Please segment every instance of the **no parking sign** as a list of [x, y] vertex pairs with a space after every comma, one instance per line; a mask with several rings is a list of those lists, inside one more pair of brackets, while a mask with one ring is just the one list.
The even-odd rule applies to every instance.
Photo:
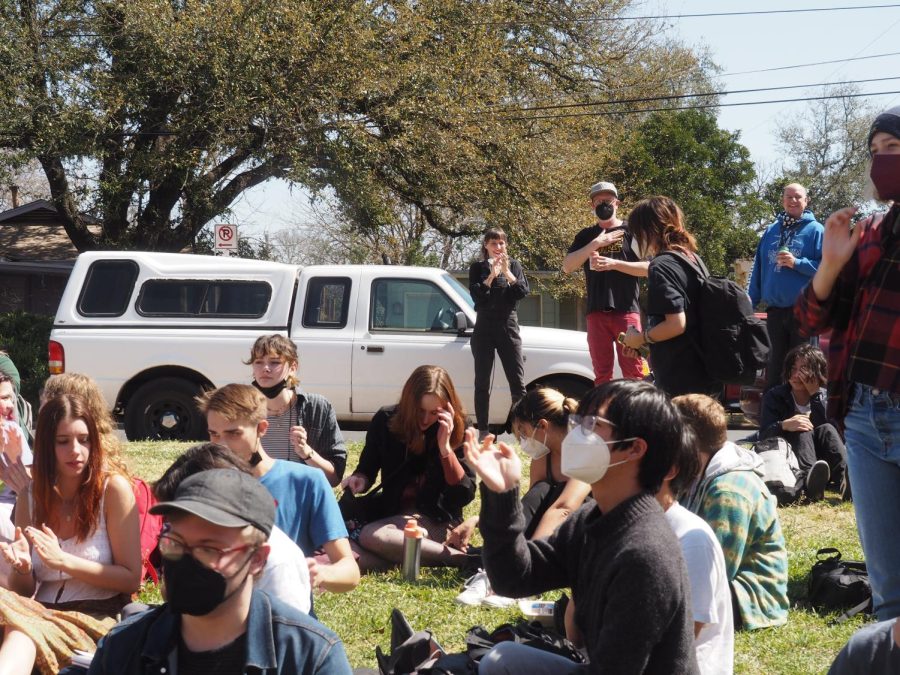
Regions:
[[238, 241], [237, 226], [230, 224], [217, 224], [214, 226], [215, 234], [215, 249], [216, 253], [224, 256], [237, 255], [238, 249]]

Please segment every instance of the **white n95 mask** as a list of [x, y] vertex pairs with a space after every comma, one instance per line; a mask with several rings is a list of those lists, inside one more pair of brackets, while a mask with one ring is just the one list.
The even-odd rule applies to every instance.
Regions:
[[632, 460], [628, 459], [610, 464], [610, 454], [609, 445], [634, 441], [636, 437], [607, 442], [594, 432], [585, 432], [580, 424], [571, 429], [563, 441], [562, 448], [561, 470], [563, 474], [572, 479], [578, 480], [588, 484], [592, 484], [602, 479], [610, 467], [626, 463]]
[[[546, 443], [535, 439], [536, 427], [530, 437], [520, 441], [520, 449], [533, 460], [538, 459], [548, 454], [550, 450]], [[545, 442], [546, 440], [546, 430], [545, 432]]]

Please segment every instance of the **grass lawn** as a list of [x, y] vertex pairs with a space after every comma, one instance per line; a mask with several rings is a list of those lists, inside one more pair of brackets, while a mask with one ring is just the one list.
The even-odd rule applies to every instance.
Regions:
[[[845, 558], [860, 559], [862, 554], [857, 535], [852, 505], [841, 503], [834, 494], [828, 494], [826, 500], [815, 505], [781, 508], [780, 515], [789, 550], [791, 611], [788, 624], [781, 628], [736, 634], [735, 673], [802, 675], [826, 672], [834, 657], [853, 632], [867, 620], [858, 616], [841, 626], [829, 626], [827, 619], [800, 607], [806, 597], [806, 578], [818, 548], [832, 546], [841, 550]], [[391, 608], [398, 607], [407, 615], [414, 629], [430, 629], [447, 651], [463, 650], [466, 630], [478, 623], [490, 628], [519, 616], [517, 609], [502, 610], [462, 607], [452, 602], [464, 579], [456, 570], [432, 568], [424, 570], [419, 583], [412, 584], [401, 581], [399, 572], [365, 575], [359, 587], [349, 594], [320, 594], [315, 601], [318, 618], [342, 638], [353, 666], [375, 667], [374, 650], [377, 644], [387, 651], [390, 639], [388, 621]], [[165, 443], [131, 443], [127, 449], [127, 461], [132, 471], [146, 480], [155, 480], [188, 445]], [[349, 473], [355, 466], [361, 445], [350, 443]], [[467, 508], [466, 513], [478, 513], [477, 500]], [[151, 600], [159, 595], [149, 587], [144, 595]], [[558, 598], [558, 591], [546, 597]]]

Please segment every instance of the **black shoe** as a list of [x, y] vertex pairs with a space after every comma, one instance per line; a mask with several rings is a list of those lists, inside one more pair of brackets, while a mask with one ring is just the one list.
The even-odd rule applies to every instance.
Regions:
[[815, 462], [808, 472], [806, 479], [806, 494], [808, 499], [813, 502], [821, 500], [824, 496], [824, 491], [830, 477], [830, 469], [828, 463], [822, 460]]
[[843, 502], [852, 501], [852, 492], [848, 472], [845, 470], [839, 486], [839, 494]]

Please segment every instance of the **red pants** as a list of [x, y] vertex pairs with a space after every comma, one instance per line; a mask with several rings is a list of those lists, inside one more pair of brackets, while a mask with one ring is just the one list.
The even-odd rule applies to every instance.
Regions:
[[632, 379], [643, 379], [643, 372], [641, 359], [623, 357], [623, 346], [617, 342], [618, 334], [627, 331], [628, 326], [634, 326], [637, 330], [641, 330], [640, 316], [638, 312], [598, 311], [590, 313], [586, 316], [588, 344], [595, 376], [594, 384], [598, 385], [613, 379], [613, 344], [616, 350], [623, 378]]

